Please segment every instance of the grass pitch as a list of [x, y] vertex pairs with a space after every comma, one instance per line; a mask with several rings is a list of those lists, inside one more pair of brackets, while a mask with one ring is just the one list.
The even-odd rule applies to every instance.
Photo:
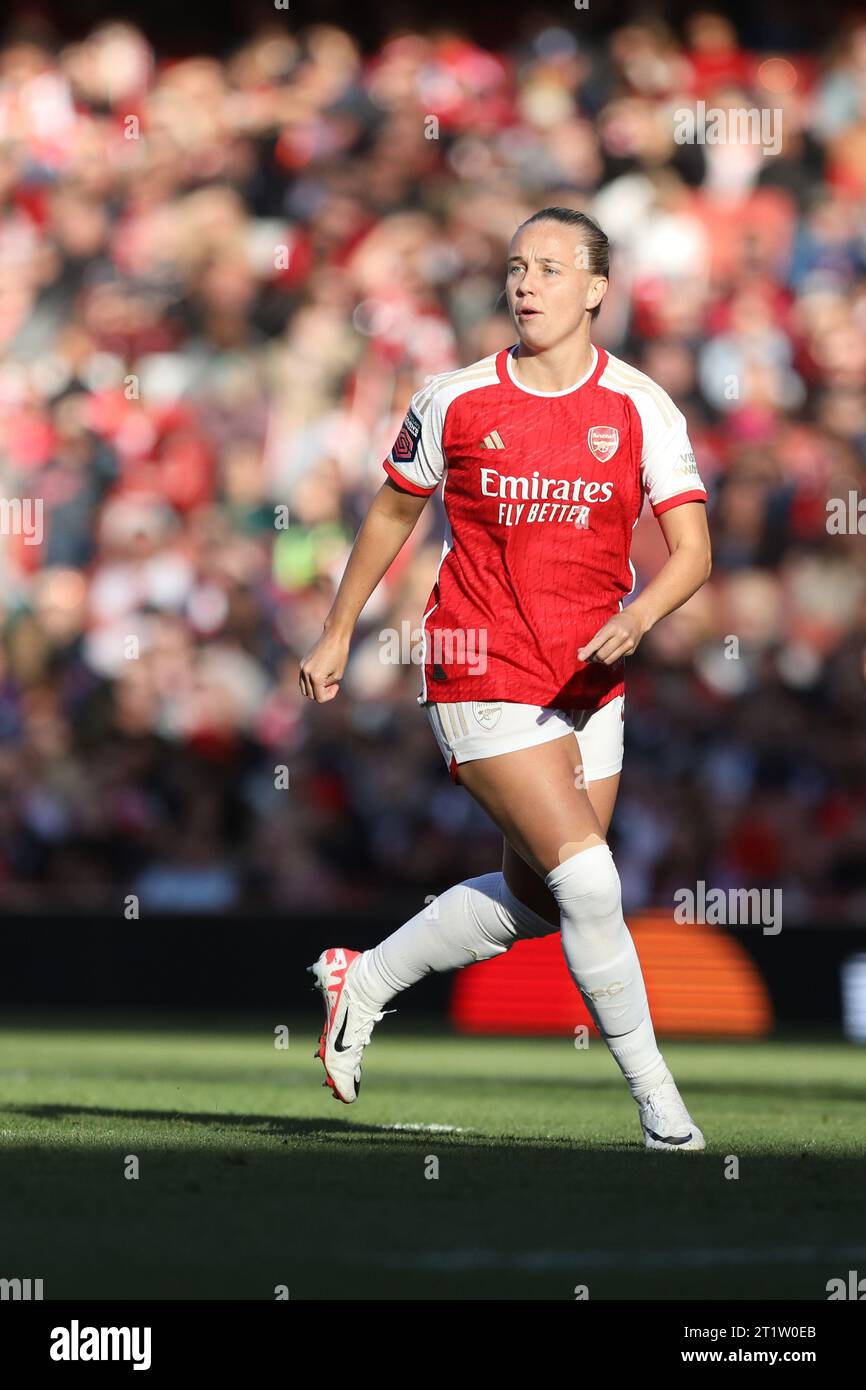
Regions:
[[825, 1283], [866, 1260], [866, 1200], [863, 1185], [865, 1076], [863, 1050], [826, 1040], [761, 1043], [663, 1043], [663, 1052], [709, 1145], [705, 1154], [645, 1152], [636, 1107], [602, 1043], [577, 1052], [568, 1040], [481, 1039], [423, 1032], [389, 1018], [374, 1036], [357, 1105], [344, 1107], [322, 1087], [322, 1065], [314, 1060], [319, 1014], [290, 1023], [289, 1049], [274, 1048], [274, 1020], [112, 1026], [63, 1020], [3, 1029], [0, 1042], [0, 1277], [43, 1278], [45, 1299], [273, 1299], [279, 1285], [294, 1299], [424, 1298], [573, 1300], [582, 1285], [591, 1299], [826, 1299]]

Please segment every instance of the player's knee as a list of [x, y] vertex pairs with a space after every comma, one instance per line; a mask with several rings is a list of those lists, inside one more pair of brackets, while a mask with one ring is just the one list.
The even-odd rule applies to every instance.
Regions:
[[[490, 945], [489, 955], [504, 953], [518, 936], [514, 923], [502, 913], [499, 898], [501, 874], [496, 871], [464, 881], [459, 887], [464, 895], [464, 909], [471, 924], [474, 937]], [[487, 957], [476, 953], [476, 959]]]
[[480, 905], [475, 903], [475, 896], [479, 895], [484, 899], [489, 900], [489, 905], [492, 909], [497, 899], [497, 892], [500, 875], [496, 872], [492, 872], [468, 879], [456, 886], [464, 895], [466, 909], [477, 922], [480, 915], [477, 909]]
[[552, 923], [546, 921], [514, 895], [501, 872], [495, 872], [468, 880], [460, 886], [465, 893], [464, 908], [478, 936], [489, 942], [495, 954], [508, 949], [516, 940], [553, 934], [559, 929], [559, 921]]
[[522, 939], [538, 938], [553, 934], [559, 930], [560, 923], [558, 910], [554, 922], [549, 921], [531, 908], [514, 894], [506, 879], [502, 875], [499, 890], [500, 911], [514, 926], [517, 936]]
[[604, 930], [608, 925], [617, 926], [621, 921], [621, 889], [619, 876], [607, 842], [601, 842], [568, 856], [546, 876], [546, 882], [558, 904], [564, 921], [586, 930]]

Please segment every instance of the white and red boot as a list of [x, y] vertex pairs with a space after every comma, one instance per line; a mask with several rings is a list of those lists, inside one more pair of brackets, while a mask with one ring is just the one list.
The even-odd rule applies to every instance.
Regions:
[[361, 1082], [361, 1066], [364, 1048], [369, 1044], [374, 1025], [383, 1019], [385, 1011], [374, 1011], [362, 1001], [352, 987], [353, 968], [362, 953], [344, 948], [328, 948], [308, 970], [315, 978], [325, 1004], [325, 1024], [315, 1056], [322, 1060], [327, 1080], [322, 1084], [330, 1086], [335, 1098], [349, 1105], [358, 1098]]

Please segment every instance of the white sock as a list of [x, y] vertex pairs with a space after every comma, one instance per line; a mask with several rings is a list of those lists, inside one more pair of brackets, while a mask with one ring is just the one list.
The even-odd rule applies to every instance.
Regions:
[[568, 968], [600, 1033], [624, 1075], [634, 1098], [640, 1100], [669, 1074], [657, 1045], [650, 1016], [645, 986], [636, 949], [622, 915], [619, 877], [608, 844], [602, 843], [572, 855], [548, 874], [544, 880], [560, 906], [562, 945]]
[[380, 1009], [398, 993], [432, 972], [448, 972], [505, 953], [517, 939], [553, 934], [558, 928], [521, 903], [510, 890], [501, 872], [494, 872], [452, 886], [373, 949], [363, 952], [353, 974], [354, 982], [368, 1003]]

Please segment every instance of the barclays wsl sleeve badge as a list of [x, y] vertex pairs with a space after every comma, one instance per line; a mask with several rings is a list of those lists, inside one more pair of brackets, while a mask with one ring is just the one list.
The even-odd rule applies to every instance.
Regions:
[[416, 454], [421, 431], [421, 421], [410, 406], [392, 451], [392, 458], [395, 463], [413, 461]]

